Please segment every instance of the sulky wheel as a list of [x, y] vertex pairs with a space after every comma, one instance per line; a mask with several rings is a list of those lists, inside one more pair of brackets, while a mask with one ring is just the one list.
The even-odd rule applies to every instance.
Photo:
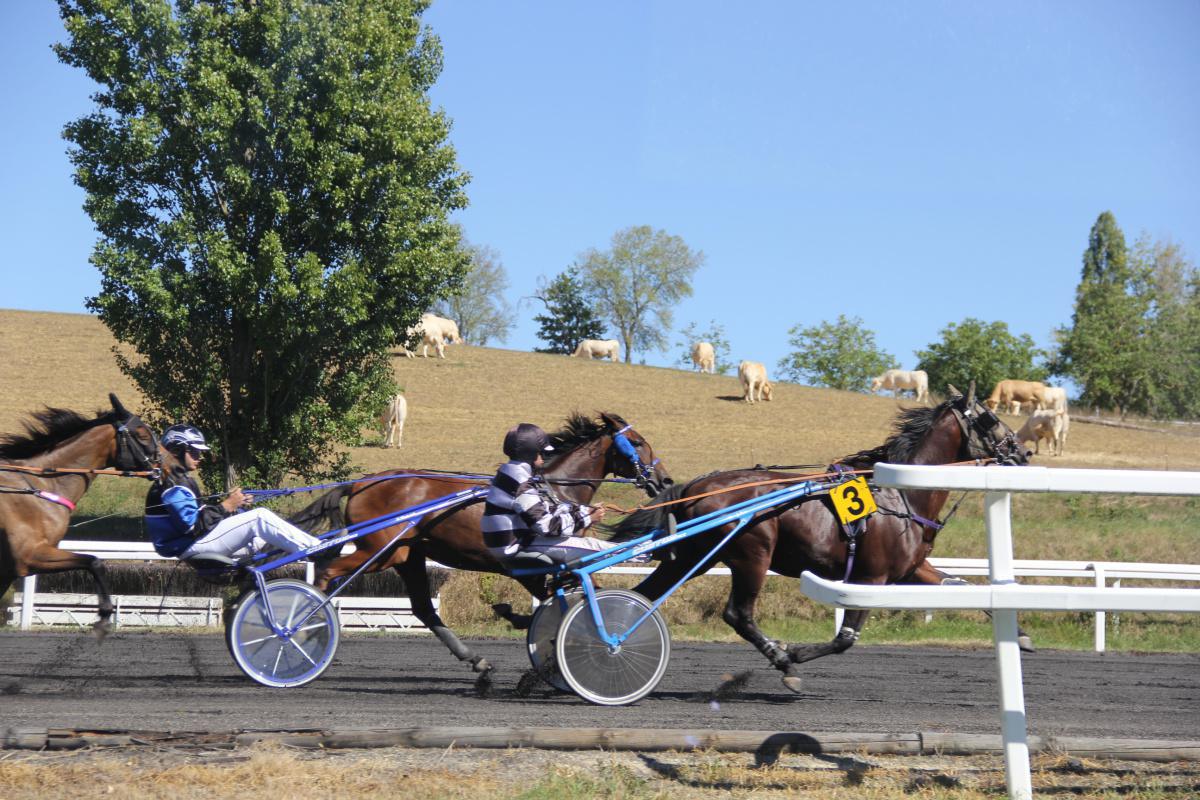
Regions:
[[[670, 657], [670, 637], [666, 624], [656, 610], [618, 646], [612, 648], [600, 638], [588, 603], [580, 602], [568, 609], [561, 624], [556, 645], [557, 665], [565, 681], [584, 699], [601, 705], [623, 705], [635, 702], [651, 691], [663, 677]], [[611, 635], [622, 635], [651, 610], [650, 601], [630, 590], [611, 589], [596, 592], [596, 598], [606, 630]]]
[[261, 592], [257, 590], [246, 593], [239, 602], [227, 629], [227, 643], [237, 665], [252, 679], [266, 686], [283, 688], [303, 685], [317, 678], [331, 663], [339, 642], [339, 625], [337, 611], [322, 592], [301, 580], [284, 579], [267, 582], [266, 587], [275, 621], [284, 634], [277, 633], [270, 625]]
[[538, 606], [533, 615], [526, 637], [528, 655], [533, 668], [540, 678], [553, 687], [568, 693], [573, 689], [563, 678], [557, 666], [557, 657], [555, 653], [555, 644], [564, 612], [578, 603], [583, 597], [583, 593], [577, 589], [566, 593], [561, 597], [556, 594]]

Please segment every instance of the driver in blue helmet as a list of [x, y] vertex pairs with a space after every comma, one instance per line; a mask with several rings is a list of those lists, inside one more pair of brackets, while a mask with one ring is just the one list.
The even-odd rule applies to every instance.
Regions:
[[192, 425], [180, 424], [168, 427], [159, 441], [178, 463], [164, 470], [147, 495], [145, 511], [146, 528], [157, 552], [162, 556], [186, 559], [216, 555], [240, 560], [258, 553], [273, 550], [296, 552], [318, 544], [320, 540], [263, 508], [243, 510], [252, 500], [237, 487], [219, 504], [205, 504], [200, 501], [203, 495], [193, 475], [204, 453], [210, 449], [202, 433]]
[[537, 424], [521, 423], [508, 431], [504, 438], [503, 452], [510, 460], [501, 466], [491, 482], [486, 498], [481, 527], [485, 543], [502, 564], [520, 553], [542, 553], [558, 563], [613, 546], [604, 540], [576, 535], [604, 517], [605, 508], [560, 501], [550, 497], [534, 479], [535, 472], [544, 466], [544, 456], [553, 451], [548, 435]]

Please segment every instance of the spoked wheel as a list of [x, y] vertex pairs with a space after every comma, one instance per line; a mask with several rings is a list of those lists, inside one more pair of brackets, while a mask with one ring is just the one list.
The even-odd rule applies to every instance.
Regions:
[[303, 685], [317, 678], [332, 663], [339, 641], [339, 625], [337, 612], [321, 591], [299, 580], [283, 579], [267, 582], [267, 593], [276, 624], [285, 631], [282, 635], [271, 628], [261, 590], [256, 589], [242, 596], [227, 630], [227, 643], [238, 666], [252, 679], [266, 686], [283, 688]]
[[555, 646], [564, 611], [576, 605], [583, 596], [581, 590], [576, 589], [565, 593], [563, 598], [554, 595], [535, 610], [526, 635], [528, 655], [533, 668], [541, 679], [553, 687], [565, 692], [572, 692], [572, 687], [566, 682], [558, 668]]
[[[670, 656], [669, 628], [656, 610], [618, 646], [611, 647], [601, 639], [587, 602], [579, 602], [566, 611], [559, 631], [556, 645], [557, 665], [565, 681], [584, 699], [601, 705], [623, 705], [635, 702], [653, 690], [664, 675]], [[651, 609], [651, 603], [639, 594], [628, 590], [611, 589], [595, 592], [604, 625], [610, 635], [618, 636], [627, 632]]]

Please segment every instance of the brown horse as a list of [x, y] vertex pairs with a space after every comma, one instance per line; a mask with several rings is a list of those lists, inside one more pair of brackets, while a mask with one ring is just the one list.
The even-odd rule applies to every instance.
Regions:
[[89, 488], [97, 470], [152, 471], [158, 465], [158, 444], [154, 432], [110, 394], [113, 409], [90, 420], [72, 411], [52, 407], [33, 414], [35, 422], [25, 422], [26, 433], [0, 437], [0, 596], [17, 577], [85, 569], [92, 574], [97, 589], [99, 618], [94, 629], [103, 634], [113, 610], [102, 561], [94, 556], [74, 553], [56, 547], [66, 533], [72, 509]]
[[[403, 579], [414, 615], [442, 641], [459, 660], [468, 661], [476, 672], [485, 673], [492, 667], [485, 659], [474, 654], [442, 621], [432, 603], [425, 562], [432, 560], [456, 569], [498, 573], [506, 571], [484, 544], [480, 527], [484, 502], [480, 498], [424, 518], [394, 550], [371, 565], [370, 572], [392, 566]], [[635, 480], [652, 498], [672, 481], [644, 438], [616, 414], [601, 413], [598, 421], [573, 413], [564, 428], [550, 437], [555, 453], [542, 472], [553, 492], [571, 502], [589, 504], [603, 478], [611, 474]], [[411, 475], [413, 470], [392, 470], [368, 476], [379, 481], [356, 482], [331, 491], [292, 517], [291, 522], [308, 529], [322, 519], [335, 528], [387, 515], [462, 490], [466, 485], [454, 476], [425, 473], [415, 477], [387, 478], [392, 475]], [[357, 551], [333, 560], [320, 570], [315, 585], [324, 590], [334, 579], [350, 574], [388, 544], [399, 531], [393, 526], [356, 539]], [[515, 578], [537, 599], [548, 597], [543, 576]], [[636, 458], [622, 452], [621, 437], [631, 445]], [[520, 627], [521, 617], [509, 614], [508, 618]], [[341, 498], [348, 497], [344, 513], [339, 510]]]
[[[844, 652], [856, 642], [869, 611], [848, 611], [842, 628], [830, 643], [784, 646], [765, 637], [754, 622], [754, 608], [768, 571], [796, 578], [806, 569], [827, 578], [869, 584], [916, 582], [941, 583], [945, 577], [926, 562], [940, 525], [935, 522], [947, 499], [947, 491], [875, 489], [879, 512], [867, 518], [864, 529], [854, 534], [856, 546], [848, 577], [849, 539], [827, 496], [805, 498], [762, 513], [708, 561], [726, 563], [732, 574], [732, 589], [722, 618], [784, 674], [785, 686], [799, 692], [798, 664], [829, 654]], [[942, 464], [971, 459], [996, 459], [1010, 464], [1027, 464], [1028, 452], [1019, 446], [1013, 434], [994, 414], [974, 400], [973, 389], [971, 399], [958, 394], [935, 408], [920, 407], [901, 410], [894, 434], [881, 446], [847, 456], [839, 463], [849, 469], [871, 469], [875, 463]], [[624, 540], [667, 526], [667, 512], [682, 522], [779, 489], [781, 484], [737, 488], [744, 484], [794, 477], [786, 473], [752, 469], [715, 473], [669, 489], [655, 499], [656, 505], [720, 490], [725, 491], [692, 501], [636, 512], [616, 527], [614, 539]], [[665, 561], [635, 589], [653, 601], [669, 590], [732, 529], [732, 524], [684, 539], [674, 545], [674, 558]]]

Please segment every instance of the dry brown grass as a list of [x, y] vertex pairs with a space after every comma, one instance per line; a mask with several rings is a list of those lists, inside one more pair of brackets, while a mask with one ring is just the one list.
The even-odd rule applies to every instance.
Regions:
[[[704, 375], [673, 369], [587, 361], [561, 356], [466, 346], [449, 346], [446, 360], [394, 358], [397, 380], [406, 392], [410, 410], [402, 449], [354, 448], [355, 460], [367, 471], [393, 467], [415, 467], [491, 471], [500, 459], [502, 434], [517, 421], [532, 421], [550, 429], [558, 427], [568, 412], [614, 411], [635, 424], [676, 477], [755, 464], [827, 463], [838, 456], [879, 443], [889, 432], [898, 402], [888, 398], [787, 384], [777, 384], [774, 402], [750, 405], [741, 402], [737, 377]], [[45, 404], [90, 411], [107, 405], [107, 392], [114, 391], [136, 409], [142, 399], [113, 363], [111, 335], [95, 318], [85, 315], [2, 310], [0, 324], [0, 431], [16, 431], [24, 414]], [[1054, 466], [1200, 469], [1200, 438], [1192, 430], [1155, 433], [1076, 423], [1063, 458], [1039, 457], [1035, 462]], [[621, 503], [621, 493], [608, 498]], [[1008, 417], [1015, 428], [1021, 419]]]

